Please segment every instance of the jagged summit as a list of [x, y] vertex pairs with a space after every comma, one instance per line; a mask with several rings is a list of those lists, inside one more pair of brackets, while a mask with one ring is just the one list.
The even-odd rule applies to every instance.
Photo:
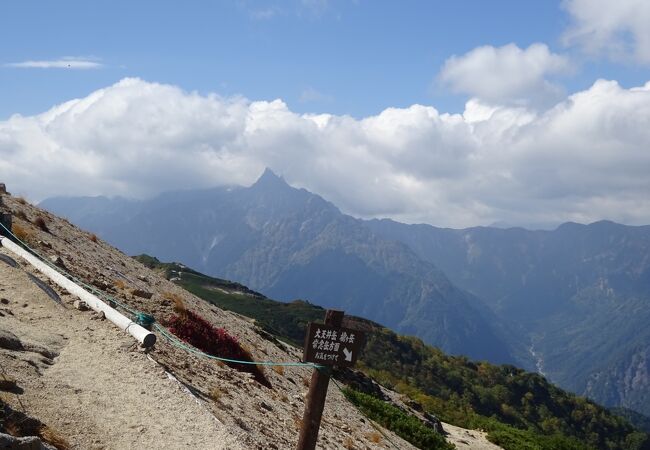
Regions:
[[291, 188], [291, 187], [282, 176], [277, 175], [273, 170], [267, 167], [262, 174], [258, 179], [250, 188], [273, 189], [282, 189]]

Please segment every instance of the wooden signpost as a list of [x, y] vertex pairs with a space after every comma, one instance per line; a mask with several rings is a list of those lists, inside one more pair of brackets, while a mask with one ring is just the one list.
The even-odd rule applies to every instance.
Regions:
[[303, 359], [306, 362], [312, 362], [325, 367], [315, 368], [312, 374], [309, 390], [307, 395], [297, 450], [315, 450], [322, 414], [324, 407], [332, 366], [350, 367], [355, 363], [365, 341], [365, 335], [361, 331], [341, 327], [344, 312], [336, 310], [326, 310], [325, 324], [310, 323], [306, 334]]

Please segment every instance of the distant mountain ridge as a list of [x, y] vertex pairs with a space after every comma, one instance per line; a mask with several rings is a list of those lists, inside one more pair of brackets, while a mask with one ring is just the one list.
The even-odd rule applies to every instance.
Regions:
[[631, 227], [604, 221], [585, 226], [568, 222], [551, 231], [481, 227], [459, 230], [438, 228], [428, 225], [407, 225], [389, 220], [361, 220], [342, 214], [334, 205], [303, 189], [294, 189], [268, 169], [253, 186], [166, 193], [148, 201], [49, 199], [41, 205], [91, 230], [129, 254], [152, 253], [165, 260], [177, 260], [210, 275], [236, 280], [268, 296], [287, 300], [303, 298], [326, 307], [338, 307], [381, 323], [401, 333], [416, 335], [448, 352], [496, 362], [513, 362], [528, 369], [536, 369], [563, 387], [591, 397], [608, 406], [622, 406], [650, 415], [650, 240], [650, 227]]
[[594, 398], [608, 406], [620, 405], [648, 414], [650, 410], [650, 276], [650, 226], [627, 226], [605, 221], [585, 225], [566, 223], [552, 231], [531, 231], [518, 228], [502, 229], [480, 227], [461, 230], [444, 229], [426, 225], [406, 225], [389, 220], [368, 221], [368, 226], [380, 236], [405, 243], [422, 258], [435, 264], [457, 285], [481, 297], [503, 320], [519, 322], [524, 326], [541, 370], [555, 382], [574, 391]]
[[414, 334], [449, 352], [497, 362], [515, 362], [515, 353], [522, 353], [516, 340], [508, 338], [507, 327], [475, 297], [454, 286], [438, 268], [420, 258], [404, 244], [378, 237], [362, 221], [343, 214], [332, 204], [303, 189], [294, 189], [268, 169], [253, 186], [247, 188], [235, 187], [166, 193], [151, 200], [130, 203], [124, 215], [118, 208], [106, 207], [104, 198], [97, 201], [101, 214], [90, 214], [89, 199], [84, 199], [84, 208], [78, 211], [76, 199], [48, 199], [40, 205], [99, 234], [103, 238], [128, 254], [154, 254], [162, 259], [179, 261], [209, 274], [241, 282], [267, 295], [287, 300], [304, 298], [326, 307], [336, 307], [374, 320], [403, 333]]

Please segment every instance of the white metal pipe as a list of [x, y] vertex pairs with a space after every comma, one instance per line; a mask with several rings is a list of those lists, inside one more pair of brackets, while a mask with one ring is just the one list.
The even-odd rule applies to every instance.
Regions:
[[89, 307], [98, 312], [103, 312], [106, 318], [122, 330], [127, 332], [131, 335], [145, 347], [151, 347], [156, 341], [156, 335], [132, 321], [122, 314], [102, 301], [96, 296], [88, 292], [78, 285], [47, 265], [37, 258], [7, 238], [0, 236], [0, 245], [26, 260], [39, 271], [45, 275], [58, 285], [87, 303]]

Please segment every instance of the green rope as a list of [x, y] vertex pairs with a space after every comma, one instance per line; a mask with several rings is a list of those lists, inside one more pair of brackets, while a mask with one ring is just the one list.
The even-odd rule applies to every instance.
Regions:
[[92, 286], [87, 284], [73, 275], [57, 266], [52, 263], [22, 241], [1, 223], [0, 226], [6, 230], [10, 235], [28, 251], [50, 267], [73, 281], [89, 290], [94, 294], [105, 299], [130, 313], [135, 319], [135, 323], [148, 329], [152, 325], [166, 338], [174, 345], [190, 353], [210, 359], [239, 364], [269, 366], [302, 367], [311, 367], [318, 368], [322, 366], [311, 363], [287, 362], [253, 361], [243, 361], [234, 359], [224, 358], [208, 354], [187, 345], [171, 334], [164, 328], [155, 322], [155, 318], [150, 315], [134, 309]]
[[336, 380], [332, 376], [332, 380], [341, 393], [351, 405], [355, 407], [363, 416], [367, 418], [371, 425], [392, 445], [398, 450], [400, 450], [399, 446], [398, 446], [391, 440], [389, 436], [385, 434], [383, 430], [377, 425], [375, 423], [372, 419], [363, 413], [363, 411], [359, 408], [351, 401], [348, 398], [343, 389]]
[[96, 295], [104, 298], [115, 304], [135, 316], [138, 312], [125, 304], [117, 300], [113, 297], [99, 290], [93, 286], [89, 285], [65, 270], [57, 266], [30, 247], [9, 230], [4, 224], [0, 223], [0, 226], [6, 230], [11, 236], [29, 252], [31, 253], [51, 268], [65, 276], [67, 278], [84, 287]]
[[[68, 272], [53, 264], [42, 256], [12, 233], [4, 224], [0, 223], [0, 226], [6, 230], [11, 236], [27, 250], [53, 269], [80, 285], [88, 289], [95, 294], [106, 299], [132, 314], [135, 318], [136, 323], [148, 329], [153, 325], [163, 336], [169, 340], [171, 344], [192, 354], [209, 359], [238, 364], [268, 366], [301, 367], [312, 367], [319, 370], [323, 370], [324, 366], [312, 363], [288, 362], [254, 361], [245, 361], [215, 356], [204, 352], [187, 345], [175, 336], [170, 333], [163, 327], [156, 323], [153, 316], [133, 309], [109, 295], [84, 282]], [[383, 431], [374, 421], [364, 414], [354, 403], [350, 402], [361, 414], [365, 416], [373, 427], [391, 444], [398, 450], [400, 449]], [[342, 394], [347, 399], [344, 391], [336, 380], [333, 377], [332, 380]]]
[[140, 312], [136, 314], [136, 318], [135, 322], [139, 325], [149, 330], [151, 330], [151, 326], [155, 323], [155, 319], [152, 315], [145, 313]]
[[154, 326], [163, 336], [169, 340], [171, 344], [188, 352], [204, 358], [226, 362], [249, 365], [272, 366], [299, 367], [306, 367], [321, 368], [322, 366], [312, 363], [290, 362], [255, 361], [246, 361], [220, 357], [206, 353], [186, 344], [175, 336], [167, 331], [165, 328], [156, 323]]

